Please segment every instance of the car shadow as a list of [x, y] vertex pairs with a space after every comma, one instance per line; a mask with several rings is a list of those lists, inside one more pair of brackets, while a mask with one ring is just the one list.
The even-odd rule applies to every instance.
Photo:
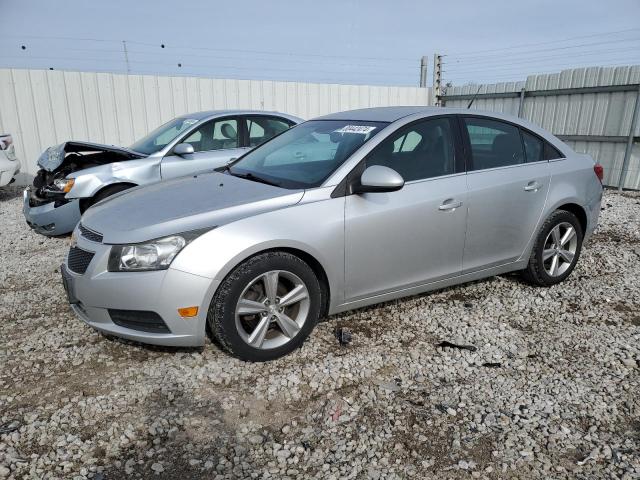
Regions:
[[9, 201], [21, 196], [24, 189], [25, 188], [21, 186], [17, 186], [12, 184], [13, 185], [8, 185], [0, 188], [0, 201]]

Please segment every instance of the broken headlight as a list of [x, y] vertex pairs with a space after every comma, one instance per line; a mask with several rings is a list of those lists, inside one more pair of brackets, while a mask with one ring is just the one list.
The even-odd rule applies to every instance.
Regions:
[[200, 235], [212, 229], [210, 228], [177, 234], [142, 243], [127, 245], [116, 245], [112, 246], [109, 257], [108, 266], [108, 270], [112, 272], [139, 271], [147, 271], [167, 269], [173, 260], [184, 247]]
[[53, 180], [53, 186], [58, 190], [64, 193], [68, 193], [70, 191], [74, 184], [75, 180], [73, 178], [69, 179], [62, 178], [58, 179]]

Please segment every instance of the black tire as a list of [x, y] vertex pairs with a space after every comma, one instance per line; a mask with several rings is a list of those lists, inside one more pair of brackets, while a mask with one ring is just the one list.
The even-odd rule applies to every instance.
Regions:
[[[521, 272], [524, 279], [531, 284], [539, 286], [551, 286], [561, 282], [569, 276], [575, 267], [579, 258], [581, 250], [583, 238], [583, 232], [582, 227], [578, 219], [573, 213], [563, 210], [557, 210], [549, 216], [542, 226], [536, 238], [529, 261], [527, 268]], [[551, 231], [557, 226], [564, 223], [569, 223], [575, 230], [577, 242], [575, 253], [572, 261], [564, 272], [556, 276], [551, 276], [544, 267], [543, 256], [543, 252], [545, 248], [545, 243]]]
[[116, 184], [105, 187], [92, 197], [81, 200], [80, 206], [81, 210], [81, 213], [83, 213], [89, 208], [100, 201], [117, 193], [127, 190], [136, 186], [132, 184]]
[[[233, 356], [246, 361], [259, 362], [272, 360], [283, 356], [300, 347], [316, 325], [320, 314], [322, 294], [320, 284], [313, 270], [302, 260], [298, 257], [289, 253], [274, 251], [257, 255], [247, 260], [235, 268], [222, 282], [213, 298], [208, 311], [207, 320], [209, 331], [216, 343]], [[305, 322], [295, 336], [279, 347], [266, 349], [256, 348], [248, 344], [241, 336], [236, 325], [235, 309], [242, 293], [247, 286], [260, 275], [274, 270], [279, 270], [292, 273], [304, 282], [309, 295], [309, 309]]]

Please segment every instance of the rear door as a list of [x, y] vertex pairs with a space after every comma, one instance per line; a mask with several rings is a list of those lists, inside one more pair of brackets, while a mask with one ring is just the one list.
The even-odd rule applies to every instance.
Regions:
[[285, 131], [296, 124], [290, 120], [281, 117], [270, 115], [249, 115], [244, 117], [245, 127], [245, 139], [243, 143], [246, 150], [254, 148]]
[[405, 184], [401, 190], [387, 193], [366, 193], [347, 196], [345, 204], [345, 272], [347, 300], [355, 300], [450, 277], [461, 274], [466, 220], [466, 185], [465, 174], [460, 164], [461, 152], [456, 146], [458, 137], [454, 116], [420, 120], [404, 127], [392, 134], [369, 154], [359, 169], [374, 165], [383, 165], [395, 170], [403, 176]]
[[513, 124], [486, 117], [463, 116], [461, 120], [461, 129], [465, 140], [467, 156], [470, 165], [467, 177], [469, 206], [466, 238], [463, 261], [463, 271], [467, 273], [514, 261], [522, 255], [530, 238], [534, 233], [544, 207], [550, 182], [550, 171], [548, 162], [544, 160], [542, 140], [531, 134], [521, 135], [519, 127]]
[[208, 121], [182, 139], [180, 143], [190, 143], [194, 149], [194, 154], [179, 156], [170, 151], [161, 161], [161, 175], [163, 180], [210, 171], [225, 164], [244, 153], [241, 141], [241, 123], [239, 117], [225, 117]]

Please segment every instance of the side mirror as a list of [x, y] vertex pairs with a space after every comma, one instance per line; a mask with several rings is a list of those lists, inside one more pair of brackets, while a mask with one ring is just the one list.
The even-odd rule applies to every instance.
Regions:
[[173, 152], [175, 155], [182, 156], [194, 153], [194, 149], [192, 145], [188, 143], [182, 143], [178, 144], [174, 147]]
[[355, 185], [353, 189], [353, 193], [384, 192], [391, 192], [399, 190], [404, 186], [404, 180], [400, 174], [391, 168], [379, 165], [374, 165], [369, 167], [362, 173], [359, 185]]

